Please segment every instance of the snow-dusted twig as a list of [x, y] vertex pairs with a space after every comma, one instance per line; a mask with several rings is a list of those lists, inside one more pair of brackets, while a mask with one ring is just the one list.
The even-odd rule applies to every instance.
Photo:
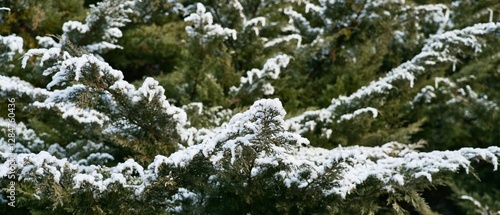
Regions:
[[233, 86], [231, 89], [231, 93], [234, 95], [242, 94], [245, 95], [249, 95], [260, 90], [263, 95], [270, 95], [274, 94], [274, 88], [269, 81], [277, 79], [281, 73], [281, 69], [287, 66], [291, 59], [288, 55], [278, 55], [274, 57], [269, 59], [268, 59], [261, 70], [257, 69], [253, 69], [247, 72], [247, 76], [240, 79], [240, 85], [237, 87]]
[[186, 29], [187, 33], [192, 37], [200, 37], [200, 41], [202, 44], [213, 38], [220, 37], [226, 39], [231, 36], [233, 40], [237, 40], [237, 34], [236, 30], [227, 28], [223, 28], [220, 24], [213, 24], [213, 18], [211, 13], [206, 11], [206, 9], [204, 5], [200, 3], [197, 3], [196, 13], [193, 13], [184, 19], [184, 21], [193, 23], [193, 26], [187, 26]]

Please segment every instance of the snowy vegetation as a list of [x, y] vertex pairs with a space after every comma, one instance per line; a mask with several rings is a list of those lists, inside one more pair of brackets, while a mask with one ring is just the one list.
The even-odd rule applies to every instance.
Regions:
[[499, 160], [500, 120], [500, 3], [492, 0], [477, 1], [459, 0], [441, 2], [418, 0], [349, 1], [283, 0], [275, 1], [253, 0], [201, 1], [154, 0], [50, 1], [4, 1], [0, 6], [0, 155], [1, 213], [66, 214], [431, 214], [500, 214]]

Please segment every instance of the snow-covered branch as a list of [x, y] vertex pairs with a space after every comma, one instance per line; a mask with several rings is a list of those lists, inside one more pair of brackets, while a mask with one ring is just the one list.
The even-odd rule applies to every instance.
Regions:
[[261, 70], [257, 69], [253, 69], [247, 72], [247, 76], [240, 79], [240, 85], [237, 87], [233, 86], [231, 89], [232, 94], [236, 96], [240, 94], [246, 95], [250, 95], [258, 91], [262, 91], [261, 93], [264, 95], [270, 95], [274, 94], [274, 87], [268, 81], [278, 79], [282, 68], [286, 68], [291, 59], [288, 55], [278, 55], [278, 56], [268, 59]]
[[[379, 191], [388, 193], [397, 192], [399, 188], [418, 180], [432, 182], [439, 172], [456, 172], [461, 169], [469, 172], [471, 161], [482, 160], [492, 164], [495, 171], [498, 167], [499, 147], [494, 146], [482, 149], [474, 148], [464, 148], [454, 151], [416, 152], [415, 147], [393, 142], [377, 147], [338, 147], [330, 150], [308, 146], [308, 140], [300, 136], [284, 130], [284, 111], [279, 100], [259, 100], [248, 111], [236, 115], [226, 124], [217, 129], [200, 144], [182, 149], [168, 156], [158, 155], [148, 167], [144, 168], [131, 159], [112, 167], [85, 166], [70, 163], [65, 159], [58, 159], [46, 152], [35, 154], [20, 154], [15, 159], [15, 169], [19, 174], [19, 181], [38, 183], [49, 178], [55, 183], [61, 183], [62, 178], [71, 179], [72, 189], [90, 189], [98, 199], [98, 194], [106, 191], [110, 184], [117, 184], [133, 192], [138, 198], [148, 195], [148, 187], [160, 182], [165, 184], [164, 190], [174, 186], [180, 196], [188, 189], [194, 195], [206, 198], [212, 198], [201, 193], [204, 188], [192, 183], [186, 187], [176, 186], [183, 183], [183, 178], [176, 175], [199, 167], [202, 162], [205, 167], [197, 174], [214, 174], [206, 181], [209, 187], [216, 187], [227, 174], [247, 175], [249, 180], [253, 178], [267, 178], [288, 188], [309, 189], [319, 189], [324, 197], [334, 195], [346, 198], [360, 185], [371, 178], [377, 180], [384, 189]], [[11, 162], [5, 162], [0, 165], [0, 177], [6, 176], [11, 169]], [[244, 187], [249, 186], [250, 181], [244, 181], [240, 186]], [[1, 152], [2, 159], [6, 159], [8, 155]], [[231, 183], [242, 183], [237, 180]]]
[[315, 128], [307, 127], [307, 121], [318, 121], [330, 123], [337, 113], [335, 112], [343, 105], [347, 105], [352, 108], [356, 108], [359, 101], [371, 95], [382, 94], [394, 88], [393, 83], [399, 80], [406, 80], [410, 82], [410, 87], [413, 87], [416, 77], [426, 72], [426, 67], [439, 63], [451, 63], [453, 64], [457, 62], [457, 56], [464, 53], [460, 51], [460, 47], [466, 47], [474, 50], [474, 54], [481, 52], [482, 45], [477, 37], [483, 35], [489, 34], [496, 31], [500, 28], [500, 23], [481, 23], [473, 26], [458, 30], [453, 30], [431, 36], [425, 43], [421, 52], [408, 61], [388, 72], [386, 76], [372, 82], [366, 86], [361, 87], [360, 89], [348, 96], [342, 96], [332, 99], [331, 105], [326, 108], [314, 111], [307, 111], [303, 114], [287, 120], [287, 127], [296, 132], [303, 133]]
[[[63, 32], [61, 43], [63, 44], [67, 41], [69, 41], [80, 46], [90, 53], [101, 53], [122, 47], [115, 44], [122, 36], [122, 31], [118, 28], [125, 26], [129, 21], [128, 14], [133, 13], [132, 8], [136, 1], [122, 0], [106, 0], [90, 6], [90, 10], [86, 18], [85, 24], [78, 21], [68, 21], [63, 26]], [[97, 37], [92, 41], [88, 41], [90, 37]]]
[[40, 63], [44, 63], [48, 60], [59, 59], [56, 64], [44, 71], [44, 75], [52, 75], [52, 80], [46, 87], [50, 89], [55, 86], [62, 88], [51, 91], [43, 101], [34, 102], [32, 106], [48, 109], [54, 109], [64, 119], [69, 117], [84, 125], [97, 125], [105, 135], [115, 138], [133, 139], [142, 137], [143, 133], [148, 132], [152, 139], [161, 139], [173, 141], [173, 148], [182, 143], [176, 139], [188, 140], [192, 135], [189, 130], [185, 128], [187, 121], [186, 113], [180, 108], [170, 105], [165, 96], [165, 91], [156, 80], [149, 78], [145, 80], [142, 86], [137, 89], [125, 80], [121, 71], [113, 69], [110, 65], [92, 54], [85, 54], [75, 57], [64, 51], [64, 59], [60, 59], [59, 48], [52, 48], [48, 49], [37, 49], [28, 51], [23, 60], [24, 64], [31, 56], [42, 55]]
[[197, 3], [196, 13], [193, 13], [184, 19], [184, 21], [193, 23], [193, 26], [187, 26], [186, 29], [187, 33], [192, 37], [200, 37], [200, 42], [205, 43], [212, 38], [221, 37], [224, 39], [226, 39], [231, 36], [233, 40], [237, 40], [237, 33], [234, 29], [224, 28], [218, 24], [213, 24], [213, 18], [211, 13], [206, 11], [206, 9], [204, 5], [200, 3]]
[[0, 62], [4, 64], [8, 62], [11, 62], [16, 54], [21, 54], [24, 52], [23, 47], [23, 39], [20, 37], [15, 35], [3, 36], [0, 35], [0, 53], [1, 51], [0, 58]]
[[4, 96], [7, 95], [15, 95], [20, 97], [24, 95], [26, 95], [35, 100], [35, 99], [40, 98], [44, 98], [51, 94], [50, 93], [50, 92], [45, 89], [39, 88], [34, 87], [33, 85], [25, 81], [24, 81], [17, 77], [11, 77], [0, 75], [0, 89], [0, 95]]

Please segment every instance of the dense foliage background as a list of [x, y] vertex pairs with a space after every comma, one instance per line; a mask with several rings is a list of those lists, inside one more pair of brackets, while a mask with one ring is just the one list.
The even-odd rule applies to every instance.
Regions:
[[[5, 214], [177, 214], [500, 214], [500, 175], [498, 167], [500, 128], [500, 2], [493, 0], [405, 0], [230, 0], [212, 1], [150, 0], [134, 1], [118, 0], [88, 1], [78, 0], [12, 1], [0, 0], [0, 171], [2, 188], [0, 213]], [[8, 184], [16, 181], [16, 208], [8, 206]], [[15, 134], [15, 144], [10, 143], [11, 134]], [[16, 179], [8, 177], [14, 170]]]

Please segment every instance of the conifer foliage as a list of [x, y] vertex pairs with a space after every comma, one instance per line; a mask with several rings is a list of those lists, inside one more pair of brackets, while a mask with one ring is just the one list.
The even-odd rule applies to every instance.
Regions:
[[[422, 0], [303, 1], [231, 0], [223, 1], [135, 0], [71, 1], [76, 6], [64, 13], [68, 5], [49, 0], [39, 9], [36, 4], [0, 1], [0, 175], [0, 213], [5, 214], [396, 214], [500, 214], [499, 159], [500, 93], [500, 3], [492, 0], [476, 1], [459, 0], [440, 3]], [[65, 18], [56, 20], [43, 16], [52, 12]], [[36, 10], [39, 17], [26, 16]], [[57, 26], [57, 32], [47, 32]]]

